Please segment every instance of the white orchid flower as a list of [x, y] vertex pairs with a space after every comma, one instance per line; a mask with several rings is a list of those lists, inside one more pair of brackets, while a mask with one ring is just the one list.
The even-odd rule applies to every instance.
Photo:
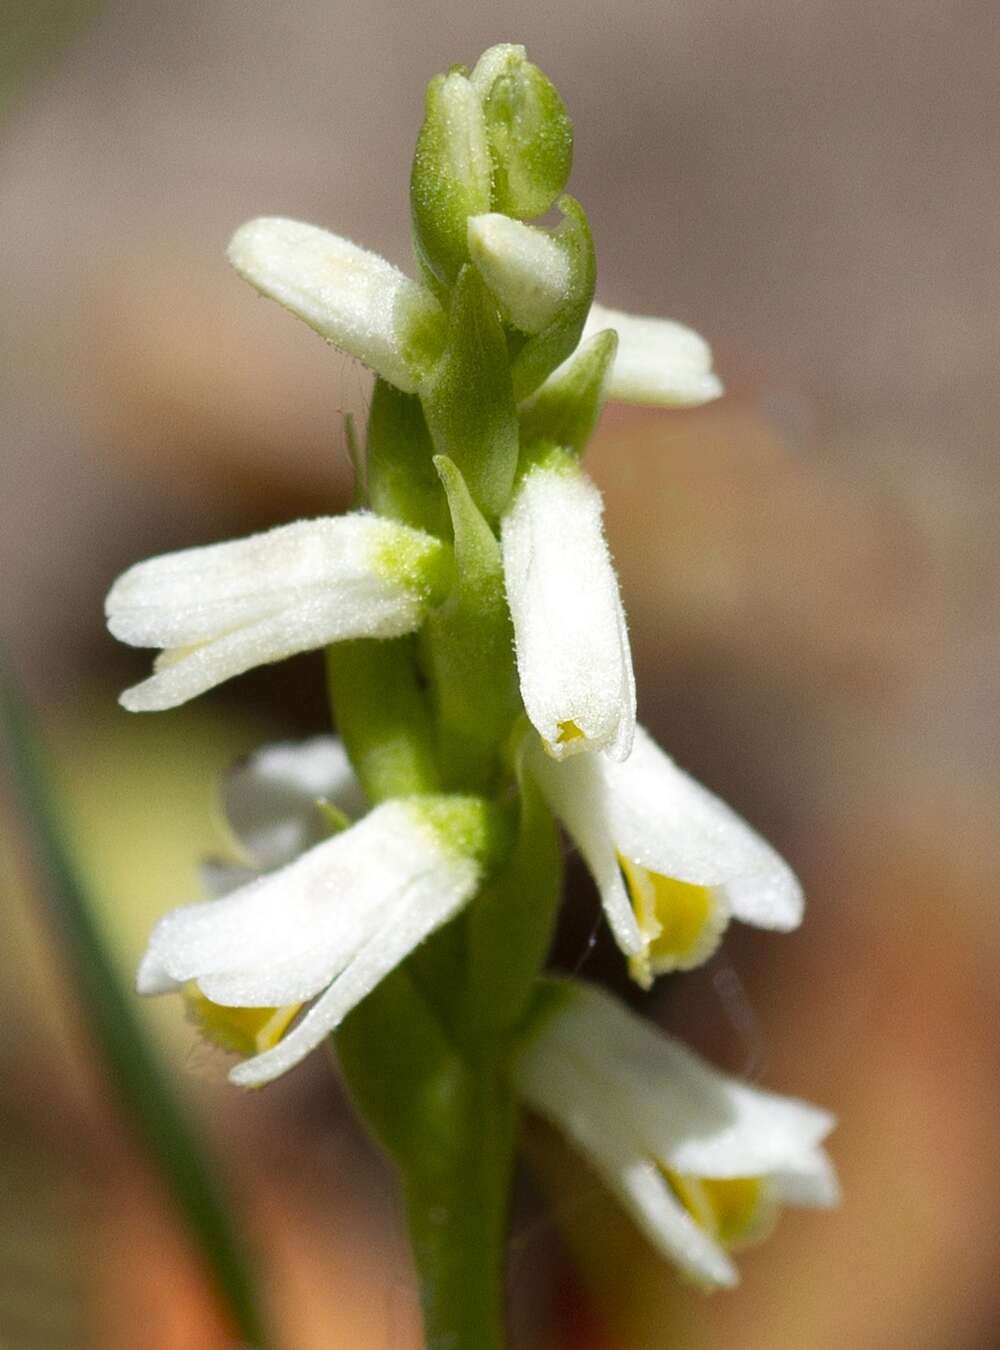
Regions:
[[299, 521], [248, 538], [166, 554], [131, 567], [113, 585], [105, 603], [108, 626], [114, 636], [131, 645], [163, 648], [152, 677], [122, 694], [121, 704], [134, 712], [172, 708], [246, 670], [345, 638], [394, 637], [416, 630], [447, 569], [445, 546], [428, 534], [362, 511], [341, 517]]
[[[255, 1048], [270, 1047], [230, 1070], [230, 1081], [247, 1086], [263, 1084], [286, 1072], [323, 1040], [384, 976], [473, 897], [479, 883], [489, 838], [488, 806], [477, 798], [453, 797], [400, 798], [379, 805], [358, 823], [315, 846], [290, 863], [220, 898], [175, 909], [157, 923], [137, 975], [138, 993], [148, 995], [176, 992], [191, 980], [208, 1003], [248, 1014], [241, 1024]], [[233, 1018], [205, 1016], [218, 1029], [234, 1029]], [[304, 1003], [316, 1000], [303, 1015]]]
[[257, 218], [238, 228], [229, 245], [228, 256], [236, 271], [263, 294], [279, 302], [335, 346], [358, 359], [405, 393], [416, 390], [427, 354], [443, 335], [444, 313], [429, 291], [383, 258], [317, 226], [283, 218]]
[[544, 1005], [514, 1064], [514, 1082], [523, 1101], [562, 1131], [581, 1150], [659, 1252], [699, 1285], [732, 1286], [739, 1278], [727, 1252], [765, 1235], [783, 1203], [824, 1208], [837, 1203], [838, 1191], [834, 1170], [821, 1144], [835, 1123], [830, 1114], [802, 1101], [757, 1089], [712, 1068], [680, 1043], [660, 1033], [596, 987], [570, 981], [550, 985], [551, 1006]]
[[[723, 393], [722, 383], [712, 368], [712, 354], [708, 343], [693, 330], [672, 320], [632, 315], [594, 303], [591, 308], [580, 339], [582, 344], [600, 332], [613, 328], [618, 335], [618, 346], [606, 387], [606, 397], [614, 400], [654, 406], [694, 407], [715, 399]], [[565, 361], [548, 379], [556, 380], [567, 365]]]
[[551, 806], [579, 848], [597, 884], [608, 921], [619, 945], [629, 957], [632, 976], [646, 988], [655, 975], [700, 964], [714, 951], [731, 916], [761, 928], [788, 931], [800, 923], [804, 901], [799, 883], [786, 863], [742, 818], [673, 763], [642, 727], [637, 727], [631, 756], [621, 764], [596, 756], [583, 756], [557, 764], [536, 744], [528, 747], [529, 767]]
[[601, 495], [569, 454], [550, 456], [525, 474], [502, 521], [501, 540], [505, 585], [513, 624], [521, 694], [527, 714], [553, 757], [557, 759], [596, 748], [621, 761], [630, 753], [635, 722], [635, 686], [625, 616], [603, 529]]

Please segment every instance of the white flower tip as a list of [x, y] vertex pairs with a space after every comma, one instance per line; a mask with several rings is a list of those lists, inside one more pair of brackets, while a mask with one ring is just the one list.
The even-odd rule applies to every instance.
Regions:
[[570, 263], [567, 254], [548, 233], [500, 213], [487, 213], [469, 217], [467, 227], [468, 246], [472, 260], [514, 325], [526, 333], [539, 333], [551, 324], [568, 295], [570, 283]]
[[165, 711], [177, 706], [186, 701], [183, 697], [172, 699], [162, 689], [154, 676], [123, 691], [119, 696], [118, 702], [121, 707], [130, 712], [142, 712]]
[[237, 272], [261, 293], [277, 301], [336, 346], [365, 363], [404, 392], [412, 392], [416, 384], [408, 353], [408, 342], [417, 326], [441, 322], [440, 308], [429, 292], [381, 257], [319, 227], [280, 217], [260, 217], [239, 227], [230, 240], [227, 256]]
[[712, 354], [708, 343], [690, 328], [671, 320], [631, 315], [594, 304], [584, 330], [584, 339], [606, 328], [613, 328], [619, 335], [619, 345], [608, 385], [608, 396], [613, 399], [657, 406], [698, 406], [719, 397], [723, 392], [722, 382], [712, 369]]
[[136, 975], [136, 992], [141, 996], [153, 996], [177, 991], [183, 985], [170, 976], [163, 965], [155, 946], [151, 945], [141, 959]]
[[735, 916], [741, 920], [769, 930], [785, 932], [794, 930], [802, 923], [805, 902], [803, 890], [795, 874], [780, 857], [761, 840], [762, 847], [766, 849], [768, 866], [759, 871], [729, 880], [724, 885], [725, 896]]

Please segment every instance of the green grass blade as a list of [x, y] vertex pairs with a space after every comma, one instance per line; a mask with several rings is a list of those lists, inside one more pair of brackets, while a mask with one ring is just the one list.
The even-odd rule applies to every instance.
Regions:
[[111, 1090], [182, 1217], [211, 1274], [242, 1340], [256, 1347], [264, 1345], [262, 1324], [245, 1252], [231, 1220], [229, 1204], [216, 1166], [206, 1157], [192, 1121], [167, 1084], [156, 1055], [136, 1017], [93, 920], [90, 902], [69, 850], [31, 716], [11, 675], [0, 667], [0, 731], [6, 747], [4, 759], [31, 833], [43, 874], [52, 925], [61, 944], [85, 1020], [101, 1058]]

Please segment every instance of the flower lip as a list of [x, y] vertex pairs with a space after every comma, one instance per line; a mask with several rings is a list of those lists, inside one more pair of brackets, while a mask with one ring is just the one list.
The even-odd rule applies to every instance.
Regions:
[[771, 846], [725, 804], [674, 764], [642, 727], [637, 726], [631, 756], [621, 764], [605, 757], [581, 756], [557, 764], [536, 744], [529, 748], [529, 767], [554, 811], [577, 844], [599, 888], [605, 911], [619, 946], [633, 961], [633, 973], [644, 985], [657, 970], [682, 967], [677, 952], [656, 953], [655, 943], [663, 928], [673, 928], [677, 912], [659, 908], [674, 898], [688, 905], [695, 897], [683, 891], [671, 893], [669, 882], [706, 890], [703, 927], [688, 949], [692, 957], [708, 955], [728, 916], [765, 928], [786, 931], [800, 923], [803, 904], [801, 889], [792, 871]]

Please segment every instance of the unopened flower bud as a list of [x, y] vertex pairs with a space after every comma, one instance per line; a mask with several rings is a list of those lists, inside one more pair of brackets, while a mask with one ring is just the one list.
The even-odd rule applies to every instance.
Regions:
[[410, 193], [415, 249], [422, 264], [439, 283], [450, 287], [467, 258], [467, 217], [490, 209], [492, 167], [482, 105], [468, 77], [456, 69], [431, 81], [427, 91], [425, 119], [418, 137], [411, 174]]
[[496, 210], [525, 220], [543, 214], [556, 200], [568, 181], [572, 160], [572, 125], [558, 91], [539, 68], [527, 60], [524, 47], [503, 43], [484, 52], [470, 78], [481, 99], [494, 167], [493, 206]]

